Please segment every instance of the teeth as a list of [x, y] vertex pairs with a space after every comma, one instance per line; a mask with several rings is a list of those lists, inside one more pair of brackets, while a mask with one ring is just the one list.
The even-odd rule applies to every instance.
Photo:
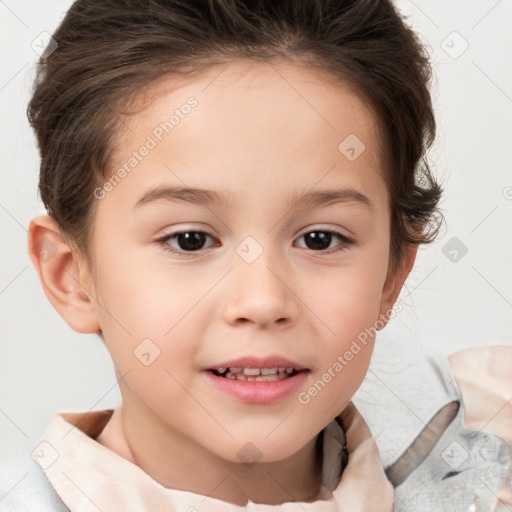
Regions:
[[261, 368], [223, 367], [217, 368], [218, 373], [227, 378], [248, 381], [273, 381], [282, 380], [289, 377], [294, 372], [293, 368], [282, 367], [266, 368]]
[[228, 370], [232, 375], [242, 373], [247, 376], [270, 375], [275, 375], [281, 373], [291, 374], [295, 370], [292, 368], [283, 367], [265, 368], [258, 368], [226, 367], [220, 367], [216, 369], [220, 373], [224, 373]]
[[226, 375], [226, 377], [238, 380], [245, 381], [265, 381], [269, 382], [281, 380], [288, 378], [287, 373], [282, 373], [270, 375], [256, 375], [258, 376], [251, 375], [247, 376], [243, 371], [235, 375], [234, 375], [229, 372]]
[[255, 376], [260, 375], [260, 369], [258, 368], [244, 368], [243, 371], [244, 375], [249, 376]]

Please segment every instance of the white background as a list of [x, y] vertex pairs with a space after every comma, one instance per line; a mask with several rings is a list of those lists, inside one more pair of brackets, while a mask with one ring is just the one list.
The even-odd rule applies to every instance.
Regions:
[[[407, 338], [413, 344], [430, 346], [447, 354], [470, 345], [512, 344], [512, 154], [512, 30], [512, 2], [508, 0], [451, 1], [443, 0], [401, 0], [398, 5], [427, 44], [434, 68], [435, 80], [432, 90], [438, 126], [438, 140], [430, 155], [436, 175], [444, 182], [445, 195], [442, 205], [447, 224], [437, 242], [420, 250], [418, 261], [400, 298], [404, 308], [383, 333], [383, 337]], [[1, 41], [0, 99], [2, 110], [1, 137], [0, 215], [2, 258], [0, 281], [1, 349], [0, 362], [0, 430], [2, 434], [2, 453], [23, 449], [29, 458], [30, 450], [42, 435], [53, 412], [84, 411], [118, 406], [120, 397], [108, 354], [97, 336], [74, 333], [46, 299], [28, 256], [25, 231], [31, 218], [45, 212], [37, 197], [38, 159], [35, 142], [25, 114], [37, 55], [30, 45], [45, 31], [52, 33], [70, 5], [69, 1], [0, 1]], [[449, 261], [442, 249], [454, 236], [468, 248], [468, 252], [456, 262]], [[9, 474], [13, 486], [22, 475]], [[458, 56], [466, 43], [469, 47]]]

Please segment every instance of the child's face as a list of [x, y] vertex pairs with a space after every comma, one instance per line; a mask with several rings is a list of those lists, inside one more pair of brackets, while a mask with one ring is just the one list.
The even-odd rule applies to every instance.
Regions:
[[[400, 284], [388, 276], [390, 244], [390, 215], [374, 117], [349, 89], [328, 85], [320, 75], [290, 66], [240, 62], [210, 70], [205, 77], [180, 84], [168, 80], [154, 89], [156, 101], [124, 120], [113, 168], [117, 170], [134, 157], [120, 181], [95, 193], [100, 198], [94, 221], [92, 247], [97, 320], [120, 376], [125, 425], [138, 425], [149, 437], [179, 440], [183, 447], [193, 444], [231, 462], [240, 462], [249, 441], [257, 447], [260, 462], [286, 459], [311, 440], [348, 403], [366, 373], [374, 342], [364, 329], [383, 325]], [[233, 396], [213, 384], [207, 369], [243, 356], [263, 357], [276, 354], [308, 369], [291, 392], [266, 404]], [[231, 205], [173, 200], [161, 193], [157, 199], [136, 203], [156, 188], [186, 187], [215, 191], [230, 199]], [[291, 199], [307, 193], [346, 190], [343, 200], [290, 208]], [[164, 243], [155, 241], [179, 231], [204, 232], [208, 235], [170, 238]], [[174, 113], [174, 128], [161, 128]], [[334, 230], [353, 242], [327, 235]], [[192, 96], [198, 105], [182, 108]], [[170, 246], [181, 254], [165, 251]]]

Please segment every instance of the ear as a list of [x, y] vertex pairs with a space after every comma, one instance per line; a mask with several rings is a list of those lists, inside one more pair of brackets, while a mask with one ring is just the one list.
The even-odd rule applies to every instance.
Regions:
[[389, 319], [391, 311], [399, 295], [403, 285], [413, 266], [415, 261], [418, 249], [418, 244], [409, 244], [403, 257], [398, 267], [394, 271], [390, 269], [383, 287], [381, 300], [380, 319], [384, 321], [384, 325], [386, 325]]
[[94, 297], [93, 280], [88, 267], [77, 251], [72, 249], [65, 240], [56, 221], [47, 215], [42, 215], [31, 220], [28, 230], [28, 249], [31, 260], [37, 272], [45, 294], [51, 303], [72, 329], [81, 333], [96, 333], [100, 328], [97, 318], [96, 301]]

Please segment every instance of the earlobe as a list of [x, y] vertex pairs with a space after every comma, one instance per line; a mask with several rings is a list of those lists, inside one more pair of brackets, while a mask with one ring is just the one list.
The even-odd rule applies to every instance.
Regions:
[[393, 307], [399, 295], [403, 285], [413, 266], [417, 255], [418, 245], [410, 244], [407, 248], [404, 256], [398, 268], [393, 273], [389, 273], [384, 285], [382, 293], [380, 317], [386, 324], [389, 319]]
[[56, 221], [47, 215], [41, 215], [31, 220], [28, 230], [28, 247], [29, 255], [38, 275], [45, 294], [55, 308], [73, 330], [83, 333], [96, 333], [100, 328], [97, 317], [96, 302], [94, 298], [90, 273], [77, 253], [73, 251], [63, 237]]

